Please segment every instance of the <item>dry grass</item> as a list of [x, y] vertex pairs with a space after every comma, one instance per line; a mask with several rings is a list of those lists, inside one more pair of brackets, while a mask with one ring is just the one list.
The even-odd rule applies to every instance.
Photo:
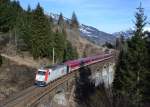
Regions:
[[4, 62], [0, 68], [0, 102], [11, 96], [11, 95], [20, 91], [32, 85], [33, 85], [34, 80], [35, 76], [34, 74], [35, 70], [34, 68], [25, 66], [24, 65], [20, 65], [15, 62], [4, 58], [4, 59], [3, 63]]
[[79, 32], [78, 31], [68, 30], [67, 31], [67, 39], [71, 42], [74, 47], [76, 47], [77, 51], [79, 55], [79, 57], [82, 57], [85, 52], [86, 56], [94, 55], [98, 53], [102, 52], [102, 47], [101, 47], [90, 42], [86, 39], [81, 37]]
[[26, 53], [22, 54], [14, 55], [1, 54], [1, 56], [5, 58], [10, 60], [11, 61], [15, 62], [19, 65], [24, 65], [29, 67], [38, 68], [43, 64], [46, 64], [51, 63], [48, 59], [44, 58], [35, 60], [34, 58], [33, 60], [33, 58], [30, 54]]

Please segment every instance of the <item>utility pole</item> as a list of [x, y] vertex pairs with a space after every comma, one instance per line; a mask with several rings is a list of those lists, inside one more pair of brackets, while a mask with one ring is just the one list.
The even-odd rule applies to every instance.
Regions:
[[17, 38], [16, 27], [15, 30], [15, 44], [17, 49], [17, 44], [18, 46], [17, 42]]
[[54, 51], [55, 51], [53, 47], [53, 63], [54, 65], [54, 61], [55, 53]]

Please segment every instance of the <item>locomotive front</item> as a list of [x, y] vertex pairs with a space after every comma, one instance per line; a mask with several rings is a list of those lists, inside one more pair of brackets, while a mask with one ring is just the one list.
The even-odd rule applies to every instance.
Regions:
[[48, 83], [46, 83], [47, 77], [47, 73], [48, 71], [44, 69], [38, 69], [37, 74], [36, 72], [35, 84], [39, 86], [44, 86]]

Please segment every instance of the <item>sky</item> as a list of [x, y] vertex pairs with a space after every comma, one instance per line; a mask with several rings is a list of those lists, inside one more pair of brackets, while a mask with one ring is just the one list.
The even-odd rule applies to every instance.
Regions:
[[[24, 9], [28, 9], [27, 8], [29, 4], [33, 10], [36, 6], [38, 2], [39, 2], [42, 7], [43, 7], [45, 12], [49, 14], [51, 13], [55, 13], [59, 14], [61, 12], [64, 14], [62, 15], [68, 18], [71, 18], [73, 11], [76, 13], [78, 20], [80, 24], [84, 24], [86, 25], [95, 27], [102, 31], [109, 33], [112, 33], [124, 30], [127, 30], [134, 27], [134, 23], [135, 17], [134, 17], [136, 10], [136, 9], [139, 5], [141, 1], [142, 2], [142, 6], [145, 10], [145, 14], [147, 17], [147, 21], [149, 21], [150, 23], [150, 0], [18, 0], [21, 2], [20, 3]], [[150, 25], [148, 25], [147, 24], [146, 29], [150, 29]]]

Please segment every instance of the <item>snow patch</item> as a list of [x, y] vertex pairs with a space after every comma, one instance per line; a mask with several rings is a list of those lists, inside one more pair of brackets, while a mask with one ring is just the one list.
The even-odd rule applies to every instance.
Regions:
[[81, 28], [80, 31], [87, 34], [91, 34], [91, 32], [90, 32], [85, 29]]

